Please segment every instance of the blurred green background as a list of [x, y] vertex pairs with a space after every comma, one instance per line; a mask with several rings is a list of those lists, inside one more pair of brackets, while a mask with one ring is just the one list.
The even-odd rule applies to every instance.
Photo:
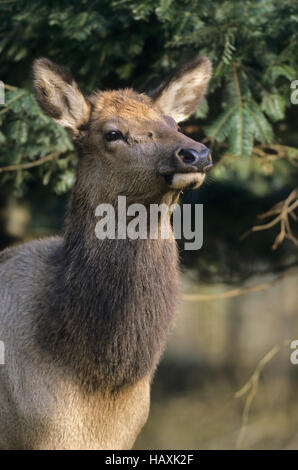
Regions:
[[[297, 204], [298, 146], [297, 123], [298, 105], [291, 102], [295, 90], [290, 85], [298, 76], [298, 3], [294, 1], [255, 0], [244, 2], [237, 1], [163, 0], [38, 1], [0, 1], [0, 79], [4, 83], [5, 103], [0, 108], [0, 248], [61, 231], [66, 201], [74, 181], [76, 157], [70, 138], [64, 130], [49, 120], [38, 108], [32, 92], [31, 68], [34, 58], [45, 56], [71, 70], [84, 91], [132, 86], [139, 91], [151, 90], [177, 66], [198, 54], [208, 55], [213, 62], [214, 72], [208, 95], [195, 115], [181, 126], [185, 132], [210, 147], [216, 164], [206, 184], [198, 191], [183, 194], [183, 202], [204, 204], [204, 246], [197, 252], [183, 252], [183, 240], [180, 245], [182, 296], [176, 328], [156, 375], [152, 390], [152, 406], [149, 420], [136, 443], [136, 448], [298, 448], [298, 366], [290, 363], [290, 341], [298, 339], [297, 290], [297, 228], [295, 209]], [[253, 225], [272, 221], [281, 216], [272, 227], [243, 236]], [[275, 205], [275, 210], [262, 220], [256, 216], [270, 210]], [[252, 380], [239, 396], [234, 394], [253, 376]]]

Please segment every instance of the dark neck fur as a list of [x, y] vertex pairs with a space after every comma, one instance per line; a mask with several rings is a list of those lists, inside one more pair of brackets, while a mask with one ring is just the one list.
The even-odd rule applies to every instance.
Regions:
[[40, 324], [38, 337], [44, 351], [47, 350], [62, 367], [87, 391], [93, 391], [97, 389], [117, 389], [126, 384], [132, 384], [144, 376], [153, 373], [164, 348], [166, 339], [172, 326], [177, 294], [177, 254], [175, 241], [161, 240], [97, 240], [94, 230], [95, 223], [94, 210], [83, 206], [80, 198], [75, 189], [69, 207], [63, 248], [52, 261], [60, 267], [55, 284], [56, 300], [49, 313]]

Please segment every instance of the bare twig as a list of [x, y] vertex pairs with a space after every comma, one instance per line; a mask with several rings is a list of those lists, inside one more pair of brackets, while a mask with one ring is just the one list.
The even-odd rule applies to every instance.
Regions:
[[183, 300], [190, 301], [210, 301], [215, 300], [226, 299], [243, 295], [251, 292], [255, 292], [266, 289], [271, 287], [287, 276], [284, 275], [277, 278], [267, 282], [262, 283], [247, 287], [233, 289], [228, 291], [216, 294], [184, 294], [182, 297]]
[[237, 438], [236, 445], [237, 449], [241, 448], [245, 435], [248, 422], [250, 408], [258, 390], [259, 382], [260, 375], [266, 365], [273, 359], [283, 346], [287, 346], [290, 344], [290, 340], [288, 339], [283, 341], [279, 344], [274, 346], [259, 362], [256, 367], [252, 375], [246, 384], [238, 391], [234, 394], [234, 398], [240, 398], [247, 394], [247, 396], [243, 410], [241, 427]]
[[298, 149], [294, 147], [284, 145], [276, 144], [266, 144], [260, 144], [256, 147], [253, 148], [253, 154], [265, 162], [278, 160], [284, 158], [288, 159], [291, 164], [298, 167]]
[[11, 85], [5, 84], [4, 83], [4, 88], [10, 91], [16, 90], [17, 88]]
[[59, 154], [58, 152], [54, 152], [54, 153], [49, 154], [39, 159], [32, 162], [22, 164], [5, 166], [6, 167], [0, 167], [0, 173], [8, 172], [13, 171], [17, 171], [31, 168], [39, 166], [49, 161], [57, 160], [59, 158]]
[[275, 216], [272, 220], [262, 225], [255, 225], [248, 231], [241, 236], [240, 239], [243, 239], [253, 232], [265, 230], [269, 229], [279, 224], [280, 224], [280, 232], [276, 237], [273, 244], [272, 249], [274, 250], [286, 239], [291, 240], [294, 244], [298, 246], [298, 240], [293, 233], [291, 228], [290, 223], [289, 217], [296, 221], [297, 221], [297, 217], [294, 211], [298, 206], [298, 189], [294, 189], [285, 200], [280, 202], [274, 206], [268, 211], [257, 216], [261, 220], [269, 218]]

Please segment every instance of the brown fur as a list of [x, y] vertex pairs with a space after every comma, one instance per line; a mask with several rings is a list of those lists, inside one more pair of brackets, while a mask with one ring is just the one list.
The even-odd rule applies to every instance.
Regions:
[[[200, 166], [188, 166], [179, 155], [178, 149], [191, 148], [199, 152], [205, 147], [178, 132], [174, 119], [163, 114], [162, 103], [169, 104], [176, 95], [175, 108], [181, 115], [181, 83], [187, 83], [189, 93], [193, 94], [191, 77], [199, 73], [206, 77], [206, 60], [195, 62], [168, 84], [155, 100], [129, 89], [96, 93], [87, 98], [80, 91], [72, 76], [46, 59], [39, 59], [34, 66], [34, 80], [38, 102], [48, 115], [71, 131], [79, 156], [77, 179], [69, 203], [63, 237], [32, 242], [0, 254], [0, 332], [6, 348], [5, 366], [0, 366], [0, 447], [30, 449], [96, 449], [130, 448], [148, 416], [150, 383], [172, 327], [178, 291], [177, 247], [173, 237], [168, 240], [98, 240], [95, 235], [95, 209], [101, 203], [110, 203], [116, 208], [118, 195], [126, 195], [128, 204], [140, 202], [148, 208], [150, 204], [164, 202], [169, 205], [178, 200], [179, 191], [170, 188], [171, 179], [177, 174], [201, 172]], [[106, 133], [116, 129], [123, 136], [115, 142], [107, 142]], [[187, 112], [194, 110], [197, 100], [195, 96], [192, 109], [188, 99]], [[200, 94], [207, 86], [203, 78]], [[160, 221], [170, 227], [170, 222], [167, 218]], [[162, 93], [170, 93], [169, 99]]]
[[130, 89], [125, 89], [123, 90], [118, 90], [96, 93], [91, 98], [91, 100], [94, 105], [94, 115], [93, 119], [98, 119], [102, 121], [115, 116], [125, 119], [131, 119], [135, 120], [141, 118], [146, 118], [149, 120], [156, 120], [160, 119], [160, 113], [154, 109], [152, 100], [144, 94], [139, 94]]

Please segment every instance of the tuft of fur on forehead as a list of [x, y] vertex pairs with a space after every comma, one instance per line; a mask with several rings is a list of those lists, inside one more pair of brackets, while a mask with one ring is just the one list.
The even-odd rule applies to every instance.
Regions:
[[155, 108], [151, 98], [144, 94], [138, 94], [133, 90], [128, 88], [119, 90], [99, 92], [92, 95], [90, 99], [93, 105], [95, 118], [104, 119], [116, 116], [125, 119], [139, 119], [144, 118], [156, 120], [161, 117], [159, 111]]

